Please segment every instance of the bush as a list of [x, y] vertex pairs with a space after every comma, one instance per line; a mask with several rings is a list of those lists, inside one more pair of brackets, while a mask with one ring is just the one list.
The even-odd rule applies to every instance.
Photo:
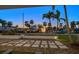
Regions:
[[[69, 40], [68, 35], [58, 35], [58, 37], [59, 41], [60, 41], [65, 44], [68, 44], [69, 42]], [[77, 43], [77, 35], [71, 35], [71, 37], [74, 45], [75, 44]]]
[[8, 31], [2, 31], [2, 35], [15, 35], [16, 33], [16, 31], [14, 30], [10, 30]]

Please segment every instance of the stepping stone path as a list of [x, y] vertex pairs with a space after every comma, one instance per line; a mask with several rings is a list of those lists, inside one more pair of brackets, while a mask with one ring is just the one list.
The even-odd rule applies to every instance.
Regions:
[[58, 48], [63, 49], [67, 49], [69, 48], [60, 42], [55, 40], [33, 40], [35, 39], [31, 40], [30, 39], [22, 40], [24, 39], [20, 40], [0, 40], [0, 46], [9, 46], [22, 47], [22, 48], [25, 47], [29, 47], [33, 48], [31, 47], [38, 48], [51, 48], [49, 49], [53, 48], [60, 49]]

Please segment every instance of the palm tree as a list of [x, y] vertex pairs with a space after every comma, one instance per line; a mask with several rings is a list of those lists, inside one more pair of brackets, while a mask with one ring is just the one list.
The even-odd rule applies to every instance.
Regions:
[[17, 28], [18, 28], [18, 25], [14, 26]]
[[6, 26], [7, 24], [8, 23], [4, 20], [2, 20], [2, 27]]
[[52, 9], [54, 12], [55, 8], [55, 5], [52, 5]]
[[[58, 10], [56, 10], [56, 14], [55, 14], [53, 14], [53, 21], [55, 17], [56, 20], [57, 18], [57, 29], [60, 21], [61, 20], [63, 20], [65, 23], [65, 19], [64, 18], [60, 18], [60, 11]], [[52, 8], [53, 12], [54, 13], [55, 7], [55, 5], [52, 5]]]
[[34, 24], [34, 21], [32, 20], [30, 20], [30, 24]]
[[43, 15], [43, 19], [46, 18], [48, 19], [50, 24], [51, 24], [51, 19], [53, 14], [54, 13], [49, 11], [48, 13], [44, 14]]
[[60, 11], [58, 10], [56, 10], [56, 14], [57, 24], [57, 29], [60, 21]]
[[46, 29], [47, 23], [48, 22], [43, 22], [43, 26], [44, 26], [46, 32], [47, 27]]
[[3, 30], [7, 27], [5, 27], [7, 24], [8, 23], [4, 20], [0, 19], [0, 23], [2, 24], [2, 28]]
[[58, 30], [58, 26], [60, 25], [60, 20], [63, 20], [65, 23], [65, 19], [64, 18], [60, 18], [60, 11], [58, 10], [56, 10], [56, 14], [53, 14], [53, 19], [54, 17], [57, 21], [57, 28]]
[[64, 20], [62, 21], [66, 22], [65, 19], [66, 18], [60, 18], [60, 20]]
[[65, 16], [66, 26], [69, 36], [68, 34], [69, 38], [70, 43], [73, 43], [71, 39], [70, 30], [68, 21], [67, 12], [66, 6], [64, 4], [64, 10]]
[[61, 28], [63, 26], [61, 22], [60, 25]]
[[47, 22], [43, 22], [43, 26], [47, 27], [45, 26], [47, 26]]
[[2, 19], [0, 19], [0, 23], [2, 26]]
[[28, 21], [25, 21], [25, 25], [26, 27], [30, 27], [30, 25]]
[[30, 28], [32, 28], [34, 24], [34, 21], [32, 20], [30, 20]]
[[[54, 14], [55, 9], [55, 5], [52, 5], [52, 8]], [[54, 21], [54, 16], [53, 19]]]
[[72, 21], [71, 24], [71, 28], [74, 32], [76, 26], [76, 22], [74, 21]]
[[76, 22], [76, 23], [78, 26], [79, 29], [79, 21]]
[[7, 26], [10, 27], [14, 24], [10, 21], [8, 23], [7, 21]]
[[2, 24], [2, 19], [0, 19], [0, 23]]

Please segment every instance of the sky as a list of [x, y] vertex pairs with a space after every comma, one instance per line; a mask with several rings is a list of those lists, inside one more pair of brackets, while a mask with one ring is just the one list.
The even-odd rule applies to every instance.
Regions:
[[[22, 22], [23, 16], [22, 17], [23, 14], [24, 12], [24, 19], [25, 21], [29, 21], [29, 20], [33, 19], [35, 24], [41, 24], [45, 21], [48, 22], [48, 19], [44, 18], [46, 19], [42, 19], [42, 15], [48, 12], [48, 11], [52, 11], [52, 7], [50, 6], [41, 6], [43, 7], [38, 7], [24, 8], [10, 9], [0, 10], [0, 19], [2, 19], [8, 21], [12, 21], [14, 25], [15, 25], [19, 24], [17, 25], [22, 26], [22, 24], [23, 20]], [[77, 5], [67, 5], [67, 12], [69, 23], [72, 21], [79, 21], [79, 6]], [[57, 5], [55, 9], [60, 11], [61, 13], [60, 17], [63, 18], [64, 18], [64, 10], [62, 5]], [[51, 18], [52, 24], [54, 26], [56, 26], [57, 23], [55, 18], [53, 21]], [[64, 22], [62, 21], [60, 22], [64, 24]]]

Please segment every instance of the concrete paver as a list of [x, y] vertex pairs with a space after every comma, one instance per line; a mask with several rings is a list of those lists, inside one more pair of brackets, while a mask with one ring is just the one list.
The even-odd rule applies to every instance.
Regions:
[[61, 42], [57, 41], [54, 42], [58, 45], [63, 45]]
[[[3, 42], [1, 43], [0, 44], [0, 46], [10, 46], [23, 47], [21, 46], [26, 47], [32, 47], [43, 48], [58, 48], [63, 49], [67, 49], [69, 48], [60, 42], [55, 40], [56, 41], [52, 40], [32, 40], [28, 39], [24, 40], [20, 39], [22, 40], [1, 40], [0, 42]], [[41, 41], [41, 46], [40, 44]], [[8, 41], [8, 42], [7, 43], [7, 41]], [[4, 42], [6, 43], [3, 43]], [[39, 46], [40, 46], [41, 47], [39, 47]], [[50, 47], [48, 47], [48, 46], [49, 46]]]

